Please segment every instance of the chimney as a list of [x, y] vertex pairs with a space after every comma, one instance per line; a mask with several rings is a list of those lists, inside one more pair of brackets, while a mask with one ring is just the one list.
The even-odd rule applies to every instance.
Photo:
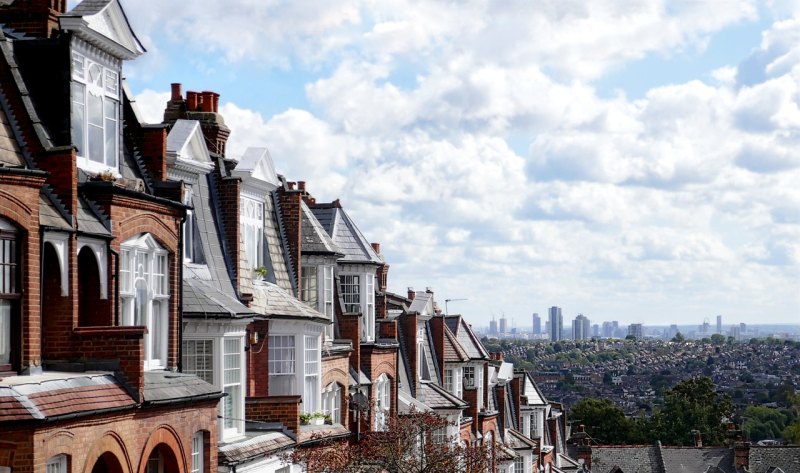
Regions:
[[171, 101], [180, 101], [183, 99], [182, 94], [182, 85], [179, 83], [172, 83], [171, 86]]
[[408, 287], [408, 291], [407, 296], [408, 294], [408, 299], [413, 301], [415, 298], [415, 292], [413, 288], [414, 287]]
[[66, 0], [18, 0], [12, 3], [2, 2], [7, 5], [0, 9], [0, 23], [4, 23], [9, 27], [30, 36], [42, 38], [51, 38], [59, 28], [58, 16], [66, 12]]
[[741, 469], [744, 471], [748, 471], [749, 467], [749, 452], [750, 446], [749, 442], [743, 441], [734, 443], [734, 465], [737, 470]]
[[202, 112], [209, 113], [214, 113], [214, 92], [208, 91], [204, 91], [201, 93], [202, 99]]
[[699, 448], [703, 446], [702, 441], [701, 434], [699, 430], [692, 430], [691, 432], [693, 436], [693, 446]]
[[297, 297], [300, 298], [300, 293], [302, 282], [302, 269], [301, 265], [302, 243], [302, 192], [294, 190], [287, 181], [287, 187], [283, 186], [279, 187], [277, 192], [281, 210], [280, 213], [288, 244], [288, 250], [292, 265], [295, 269], [295, 286], [298, 290]]
[[586, 467], [584, 468], [591, 468], [592, 449], [590, 445], [588, 435], [585, 431], [585, 426], [582, 424], [578, 426], [577, 432], [573, 433], [571, 439], [576, 444], [576, 459]]
[[426, 287], [426, 293], [431, 294], [435, 293], [434, 292], [432, 288], [430, 287]]
[[298, 190], [305, 191], [306, 186], [306, 182], [304, 181], [297, 181], [298, 189]]
[[187, 91], [187, 111], [192, 112], [197, 111], [199, 106], [199, 93], [195, 91]]
[[371, 245], [372, 248], [376, 254], [380, 255], [380, 243], [373, 242]]

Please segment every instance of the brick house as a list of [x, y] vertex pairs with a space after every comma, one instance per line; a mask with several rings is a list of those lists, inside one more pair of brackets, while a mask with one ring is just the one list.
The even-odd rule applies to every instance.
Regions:
[[197, 376], [180, 373], [181, 223], [185, 216], [182, 184], [166, 180], [167, 150], [165, 128], [142, 126], [122, 78], [122, 63], [144, 53], [117, 0], [85, 1], [66, 14], [64, 0], [37, 0], [0, 6], [0, 50], [0, 255], [0, 462], [3, 473], [19, 471], [46, 472], [216, 471], [217, 405], [222, 394]]

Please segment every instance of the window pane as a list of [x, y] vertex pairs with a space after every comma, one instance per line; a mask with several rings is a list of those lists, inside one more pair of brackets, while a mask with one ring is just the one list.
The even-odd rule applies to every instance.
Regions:
[[198, 432], [194, 434], [192, 441], [192, 462], [191, 473], [201, 473], [203, 470], [204, 444], [204, 437], [202, 432]]
[[185, 340], [183, 343], [183, 372], [196, 375], [208, 383], [213, 384], [213, 340]]
[[151, 350], [151, 359], [157, 360], [166, 361], [165, 344], [166, 336], [166, 322], [165, 311], [166, 305], [165, 301], [157, 300], [152, 301], [152, 322], [148, 327]]
[[118, 131], [117, 122], [118, 124], [117, 113], [117, 103], [114, 102], [106, 98], [104, 107], [105, 111], [105, 164], [110, 167], [116, 167], [117, 155]]
[[104, 151], [103, 104], [102, 96], [96, 96], [90, 92], [87, 96], [88, 140], [88, 156], [90, 160], [100, 163], [104, 163]]
[[345, 310], [350, 313], [360, 312], [360, 280], [358, 275], [341, 275], [341, 286], [343, 298], [345, 305]]
[[72, 106], [72, 115], [71, 124], [72, 142], [76, 147], [78, 156], [87, 156], [87, 151], [85, 143], [86, 123], [85, 98], [85, 85], [73, 82], [71, 84]]
[[270, 374], [295, 374], [295, 344], [294, 336], [269, 336], [269, 358], [268, 365]]
[[223, 382], [226, 384], [237, 384], [241, 382], [241, 344], [239, 339], [227, 338], [224, 341], [224, 378]]
[[302, 269], [301, 300], [307, 303], [312, 307], [316, 308], [317, 306], [318, 295], [317, 286], [317, 267], [313, 266], [309, 266]]

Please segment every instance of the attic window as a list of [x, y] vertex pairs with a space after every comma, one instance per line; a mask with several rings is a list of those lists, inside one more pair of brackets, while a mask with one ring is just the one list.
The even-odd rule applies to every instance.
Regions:
[[101, 171], [108, 168], [117, 169], [120, 131], [119, 122], [119, 72], [96, 62], [77, 52], [72, 52], [72, 72], [71, 95], [72, 102], [71, 119], [72, 140], [78, 151], [79, 164], [91, 171]]

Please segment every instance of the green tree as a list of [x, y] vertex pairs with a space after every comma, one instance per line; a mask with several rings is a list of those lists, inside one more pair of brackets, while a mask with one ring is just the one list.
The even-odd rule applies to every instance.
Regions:
[[742, 426], [743, 433], [751, 441], [757, 441], [767, 439], [780, 439], [787, 426], [789, 416], [785, 413], [773, 408], [762, 406], [748, 406], [745, 410], [743, 416], [745, 420]]
[[629, 442], [629, 436], [631, 428], [631, 424], [625, 416], [623, 411], [607, 399], [583, 398], [572, 408], [569, 418], [586, 427], [586, 431], [592, 439], [602, 444], [619, 444]]
[[723, 345], [726, 341], [726, 340], [725, 336], [721, 334], [716, 333], [711, 335], [710, 340], [714, 345]]
[[665, 393], [663, 409], [654, 415], [650, 431], [652, 438], [661, 440], [665, 445], [689, 445], [693, 444], [692, 430], [696, 430], [701, 433], [704, 445], [722, 445], [726, 439], [727, 429], [725, 421], [733, 415], [734, 409], [729, 396], [717, 393], [711, 379], [706, 377], [700, 377], [682, 381]]
[[683, 334], [679, 331], [678, 331], [671, 341], [676, 342], [684, 342], [685, 340], [685, 338]]

